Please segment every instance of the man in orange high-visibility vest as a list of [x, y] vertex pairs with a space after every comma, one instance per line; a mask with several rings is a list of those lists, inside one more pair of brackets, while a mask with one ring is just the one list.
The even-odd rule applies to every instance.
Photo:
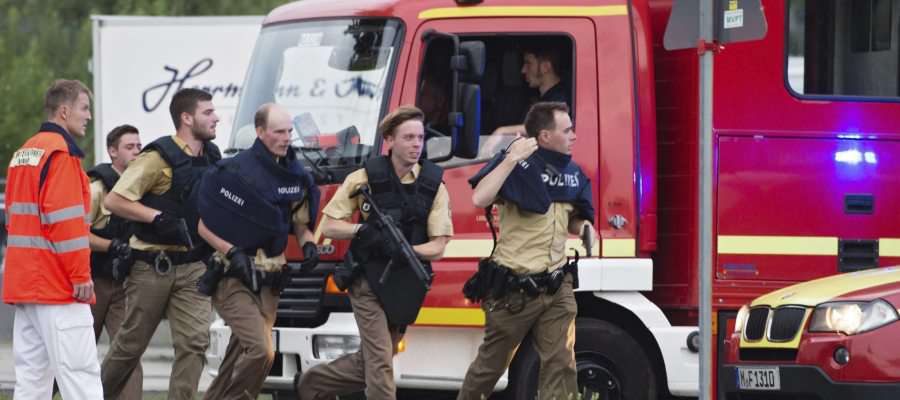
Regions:
[[72, 80], [58, 80], [51, 85], [45, 95], [44, 106], [48, 119], [32, 137], [15, 152], [9, 165], [5, 205], [8, 215], [7, 259], [3, 282], [3, 302], [15, 305], [13, 346], [16, 380], [15, 399], [46, 399], [51, 397], [54, 377], [58, 383], [63, 399], [102, 399], [100, 371], [93, 331], [93, 320], [89, 304], [95, 302], [90, 266], [88, 214], [90, 205], [89, 181], [80, 164], [84, 154], [76, 145], [73, 136], [83, 137], [90, 118], [90, 91], [80, 82]]

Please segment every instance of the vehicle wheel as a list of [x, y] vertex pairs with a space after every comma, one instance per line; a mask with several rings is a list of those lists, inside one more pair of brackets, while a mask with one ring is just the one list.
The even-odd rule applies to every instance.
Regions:
[[[626, 332], [610, 322], [587, 318], [579, 318], [576, 323], [576, 342], [575, 346], [579, 391], [585, 400], [595, 399], [612, 400], [655, 400], [657, 396], [657, 380], [651, 364], [642, 347]], [[505, 394], [508, 400], [534, 399], [537, 393], [540, 362], [529, 337], [523, 342], [510, 368], [510, 382]]]

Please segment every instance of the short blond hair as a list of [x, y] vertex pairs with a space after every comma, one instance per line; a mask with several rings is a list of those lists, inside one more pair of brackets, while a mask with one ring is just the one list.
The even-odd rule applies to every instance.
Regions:
[[68, 104], [73, 104], [81, 93], [85, 93], [89, 98], [93, 97], [91, 91], [81, 82], [77, 80], [72, 80], [60, 79], [53, 82], [46, 92], [44, 98], [44, 110], [48, 119], [52, 118], [61, 105]]

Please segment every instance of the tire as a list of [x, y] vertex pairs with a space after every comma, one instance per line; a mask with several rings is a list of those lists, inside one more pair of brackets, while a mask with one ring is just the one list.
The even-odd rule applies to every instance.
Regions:
[[[588, 318], [578, 318], [576, 322], [576, 339], [575, 348], [579, 390], [585, 400], [596, 398], [606, 400], [657, 400], [658, 381], [651, 363], [639, 343], [625, 331], [616, 325], [606, 321]], [[504, 394], [507, 400], [536, 399], [540, 361], [528, 336], [520, 347], [509, 370], [510, 382]]]

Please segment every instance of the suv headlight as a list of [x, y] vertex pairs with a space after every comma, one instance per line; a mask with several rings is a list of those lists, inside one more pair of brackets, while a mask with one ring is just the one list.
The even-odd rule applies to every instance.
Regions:
[[869, 302], [836, 302], [824, 303], [816, 307], [811, 319], [809, 332], [836, 332], [851, 335], [868, 331], [875, 329], [898, 320], [898, 315], [896, 309], [886, 301], [879, 299]]
[[749, 315], [749, 308], [746, 304], [739, 309], [735, 322], [734, 331], [736, 333], [741, 333], [745, 326]]

